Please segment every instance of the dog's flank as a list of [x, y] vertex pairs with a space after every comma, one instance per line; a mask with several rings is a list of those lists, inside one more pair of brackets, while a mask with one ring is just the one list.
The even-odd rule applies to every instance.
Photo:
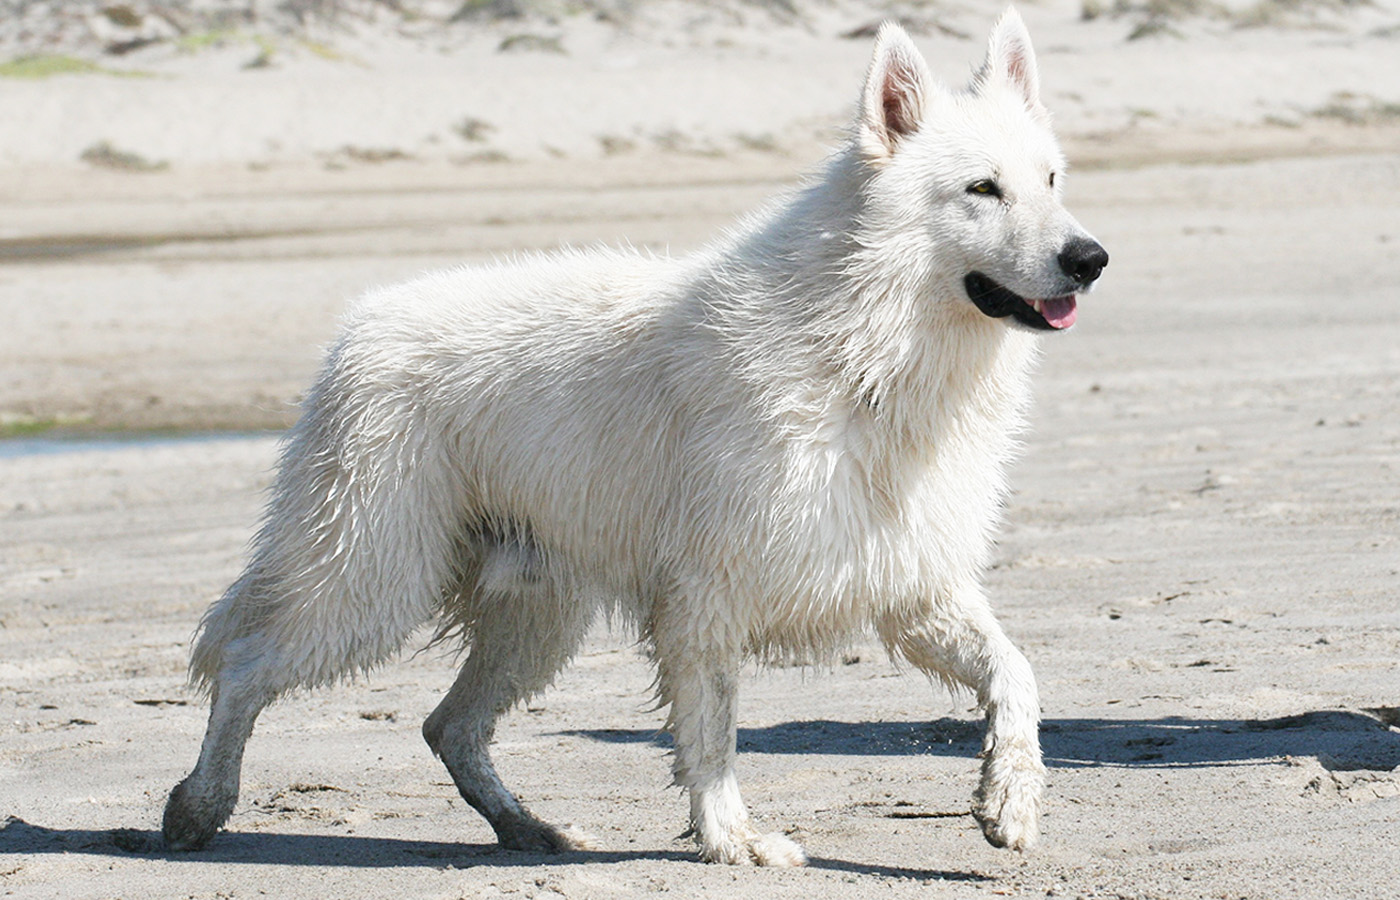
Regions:
[[690, 791], [691, 825], [705, 860], [801, 865], [803, 851], [783, 835], [760, 833], [749, 821], [734, 774], [738, 668], [745, 657], [822, 659], [864, 631], [929, 675], [974, 690], [989, 719], [975, 813], [992, 843], [1024, 850], [1035, 842], [1041, 784], [1037, 694], [1029, 665], [1001, 631], [979, 586], [1027, 400], [1037, 332], [1072, 325], [1075, 303], [1107, 258], [1058, 203], [1063, 163], [1039, 100], [1034, 58], [1020, 18], [1010, 11], [995, 26], [986, 62], [966, 92], [934, 83], [913, 43], [895, 26], [881, 29], [852, 136], [813, 182], [704, 251], [679, 261], [618, 251], [567, 252], [484, 269], [452, 269], [371, 294], [355, 304], [286, 444], [266, 516], [245, 573], [204, 617], [191, 672], [213, 697], [209, 727], [196, 769], [171, 793], [163, 828], [171, 848], [203, 847], [228, 817], [237, 799], [242, 752], [260, 709], [287, 690], [335, 681], [383, 662], [425, 621], [469, 648], [459, 677], [422, 729], [465, 799], [489, 821], [506, 848], [555, 851], [579, 846], [579, 837], [536, 819], [499, 781], [487, 750], [498, 716], [551, 683], [603, 609], [633, 624], [657, 668], [657, 691], [675, 742], [674, 780]]

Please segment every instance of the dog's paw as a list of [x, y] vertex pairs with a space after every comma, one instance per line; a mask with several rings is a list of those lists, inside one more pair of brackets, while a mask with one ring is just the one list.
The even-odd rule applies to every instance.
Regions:
[[205, 848], [231, 814], [237, 800], [237, 792], [219, 791], [199, 793], [192, 787], [190, 778], [178, 784], [171, 792], [163, 814], [162, 831], [166, 846], [171, 851], [195, 851]]
[[541, 853], [559, 853], [595, 849], [597, 844], [594, 838], [571, 826], [557, 827], [530, 817], [501, 822], [497, 828], [498, 841], [503, 848], [517, 851]]
[[989, 843], [996, 847], [1024, 851], [1032, 849], [1039, 840], [1038, 824], [1045, 769], [1036, 754], [1024, 751], [991, 755], [984, 762], [981, 783], [974, 797], [973, 813]]
[[990, 818], [974, 810], [974, 814], [987, 841], [995, 847], [1023, 852], [1033, 849], [1039, 840], [1037, 816], [1005, 816], [1000, 819]]
[[757, 836], [748, 842], [747, 848], [755, 865], [769, 867], [800, 867], [806, 865], [807, 857], [801, 846], [783, 835], [775, 833]]
[[807, 864], [807, 858], [801, 846], [783, 835], [776, 833], [760, 834], [751, 829], [743, 829], [741, 833], [731, 835], [709, 846], [702, 846], [700, 855], [704, 861], [734, 865], [753, 865], [767, 867], [799, 867]]
[[595, 836], [571, 825], [566, 825], [557, 829], [558, 834], [568, 845], [563, 850], [580, 851], [593, 851], [601, 849], [601, 844]]

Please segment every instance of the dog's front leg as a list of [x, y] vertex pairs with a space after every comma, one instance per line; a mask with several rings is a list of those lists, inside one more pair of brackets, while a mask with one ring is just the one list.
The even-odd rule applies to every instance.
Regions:
[[723, 646], [729, 642], [696, 629], [693, 621], [662, 621], [653, 630], [653, 650], [658, 667], [660, 700], [671, 705], [667, 725], [675, 744], [673, 768], [675, 782], [690, 791], [690, 829], [699, 844], [701, 857], [707, 861], [781, 867], [804, 865], [807, 860], [800, 846], [781, 834], [760, 834], [753, 825], [740, 795], [735, 769], [737, 718], [737, 684], [741, 658], [737, 649]]
[[996, 846], [1019, 850], [1031, 849], [1038, 839], [1038, 822], [1044, 777], [1038, 731], [1040, 709], [1036, 685], [1029, 662], [1007, 637], [994, 617], [980, 587], [973, 586], [937, 597], [917, 613], [893, 615], [881, 627], [885, 643], [927, 674], [973, 688], [987, 717], [981, 778], [972, 810], [988, 841]]

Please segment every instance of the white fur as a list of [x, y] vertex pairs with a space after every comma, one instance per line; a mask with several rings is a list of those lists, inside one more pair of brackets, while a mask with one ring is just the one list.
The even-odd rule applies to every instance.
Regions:
[[[699, 254], [679, 260], [599, 250], [440, 272], [369, 294], [354, 305], [288, 443], [248, 570], [206, 614], [191, 671], [214, 695], [209, 729], [196, 770], [172, 792], [164, 827], [171, 847], [201, 847], [235, 805], [242, 749], [261, 707], [292, 687], [327, 684], [385, 661], [417, 626], [435, 619], [471, 647], [458, 680], [423, 729], [467, 800], [489, 819], [506, 847], [559, 851], [579, 841], [528, 813], [496, 777], [487, 749], [497, 716], [550, 682], [603, 609], [635, 624], [654, 660], [675, 746], [674, 779], [691, 792], [691, 824], [706, 860], [800, 866], [803, 851], [781, 835], [761, 835], [749, 821], [734, 774], [738, 668], [745, 657], [823, 659], [858, 633], [876, 631], [891, 650], [937, 678], [974, 688], [990, 719], [975, 811], [992, 843], [1021, 849], [1034, 843], [1041, 781], [1036, 688], [1029, 666], [996, 624], [979, 586], [1027, 399], [1035, 336], [978, 311], [961, 284], [973, 267], [1030, 296], [1057, 290], [1056, 252], [1078, 229], [1045, 177], [1064, 168], [1038, 97], [1029, 40], [1014, 12], [997, 24], [986, 63], [967, 92], [935, 84], [913, 44], [897, 26], [882, 29], [852, 138], [815, 181]], [[1005, 191], [1000, 204], [968, 193], [968, 183], [994, 177]]]

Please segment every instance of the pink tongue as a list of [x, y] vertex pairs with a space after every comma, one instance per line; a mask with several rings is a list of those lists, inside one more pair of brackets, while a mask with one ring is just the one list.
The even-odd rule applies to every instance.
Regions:
[[1074, 324], [1076, 317], [1076, 298], [1072, 295], [1045, 299], [1042, 304], [1042, 315], [1051, 326], [1057, 329], [1067, 328]]

